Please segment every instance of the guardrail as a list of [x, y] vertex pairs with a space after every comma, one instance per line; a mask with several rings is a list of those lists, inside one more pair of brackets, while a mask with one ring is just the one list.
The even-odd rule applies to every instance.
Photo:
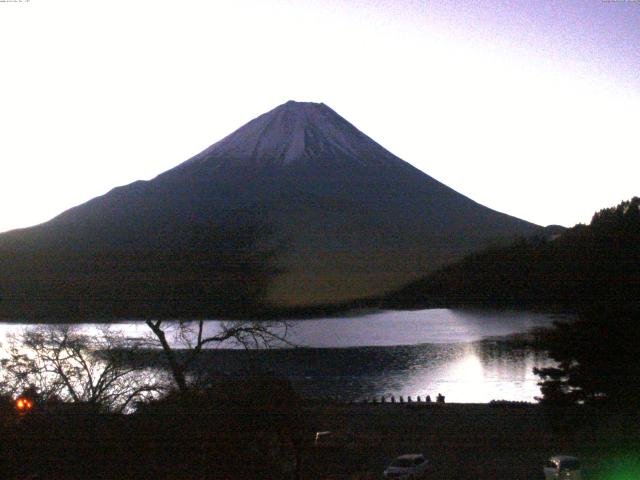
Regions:
[[312, 402], [336, 404], [445, 404], [445, 395], [438, 394], [435, 401], [432, 401], [430, 395], [422, 396], [419, 395], [414, 397], [410, 396], [405, 397], [401, 395], [396, 397], [395, 395], [385, 396], [386, 395], [370, 397], [356, 400], [346, 400], [340, 397], [324, 397], [312, 399], [307, 399], [308, 402]]

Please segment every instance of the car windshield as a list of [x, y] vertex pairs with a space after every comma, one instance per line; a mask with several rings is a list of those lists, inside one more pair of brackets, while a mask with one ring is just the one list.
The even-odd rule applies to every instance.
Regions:
[[565, 459], [561, 461], [560, 467], [561, 469], [576, 470], [580, 469], [580, 465], [578, 460], [576, 459]]
[[403, 458], [399, 458], [394, 460], [391, 464], [391, 466], [396, 467], [402, 467], [404, 468], [413, 466], [413, 462], [411, 459]]

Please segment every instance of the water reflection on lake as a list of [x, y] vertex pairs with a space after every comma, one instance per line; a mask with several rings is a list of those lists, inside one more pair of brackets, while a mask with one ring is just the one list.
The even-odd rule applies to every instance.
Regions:
[[552, 319], [549, 315], [525, 312], [484, 312], [441, 309], [409, 311], [389, 311], [361, 315], [350, 317], [317, 319], [294, 322], [290, 338], [295, 344], [316, 347], [327, 347], [386, 346], [472, 342], [491, 337], [499, 337], [527, 331], [536, 327], [549, 325]]
[[[550, 325], [553, 319], [549, 315], [518, 312], [472, 312], [438, 309], [417, 311], [391, 311], [343, 317], [289, 322], [289, 340], [301, 348], [283, 348], [266, 351], [247, 352], [228, 345], [207, 353], [207, 364], [211, 370], [229, 373], [255, 367], [288, 377], [305, 396], [332, 396], [355, 400], [384, 396], [421, 396], [442, 394], [451, 402], [485, 402], [495, 399], [532, 401], [540, 392], [532, 368], [551, 364], [547, 358], [530, 350], [513, 348], [498, 340], [486, 340], [527, 331], [535, 327]], [[132, 337], [147, 334], [147, 327], [142, 322], [123, 322], [113, 326]], [[0, 336], [23, 329], [22, 325], [0, 324]], [[209, 321], [206, 326], [208, 332], [212, 333], [220, 329], [221, 322]], [[84, 324], [82, 330], [95, 333], [96, 325]]]
[[302, 394], [310, 397], [333, 396], [348, 400], [360, 400], [384, 395], [387, 399], [391, 396], [413, 397], [430, 395], [434, 400], [437, 393], [445, 394], [447, 401], [471, 403], [501, 399], [531, 401], [540, 393], [536, 384], [538, 379], [532, 373], [532, 367], [548, 365], [549, 361], [545, 357], [530, 350], [516, 349], [498, 343], [488, 344], [474, 343], [408, 345], [389, 347], [360, 347], [321, 349], [314, 348], [273, 350], [253, 353], [249, 352], [250, 362], [245, 354], [232, 350], [221, 350], [210, 352], [210, 364], [213, 370], [229, 372], [252, 366], [288, 377]]

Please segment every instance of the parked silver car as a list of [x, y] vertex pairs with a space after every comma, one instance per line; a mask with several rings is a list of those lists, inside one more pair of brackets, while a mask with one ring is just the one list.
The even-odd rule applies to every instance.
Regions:
[[403, 480], [412, 480], [418, 478], [423, 478], [428, 470], [430, 469], [430, 462], [421, 454], [406, 454], [398, 457], [384, 470], [384, 477]]
[[582, 478], [580, 462], [576, 457], [564, 455], [554, 455], [545, 464], [543, 471], [545, 480], [581, 480]]

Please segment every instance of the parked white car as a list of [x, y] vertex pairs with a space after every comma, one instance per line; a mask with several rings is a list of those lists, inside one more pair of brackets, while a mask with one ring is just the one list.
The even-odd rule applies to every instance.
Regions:
[[418, 478], [423, 478], [430, 467], [429, 461], [421, 454], [408, 454], [397, 457], [384, 471], [384, 477], [403, 480], [412, 480]]
[[564, 455], [557, 455], [550, 458], [546, 463], [543, 469], [545, 480], [582, 480], [580, 462], [576, 457]]

